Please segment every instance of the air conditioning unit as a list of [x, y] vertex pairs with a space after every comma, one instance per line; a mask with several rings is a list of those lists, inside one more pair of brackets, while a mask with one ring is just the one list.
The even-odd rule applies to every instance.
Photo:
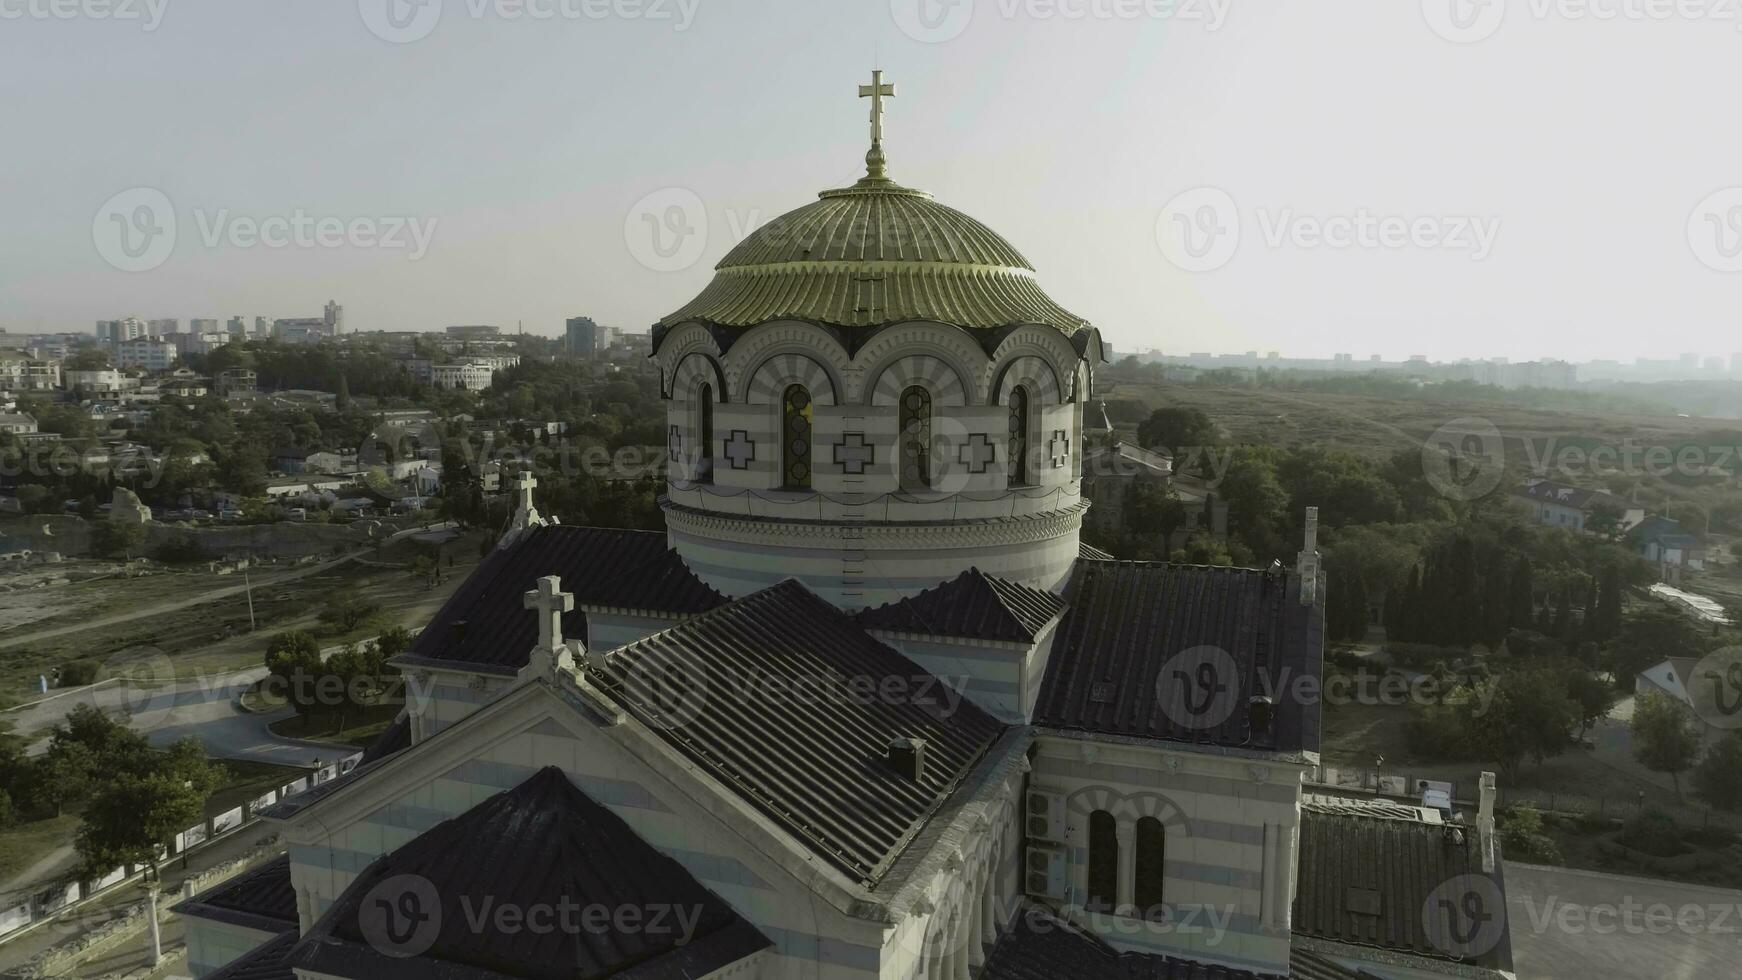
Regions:
[[1027, 794], [1027, 837], [1032, 840], [1053, 843], [1066, 843], [1065, 801], [1062, 795], [1038, 789], [1031, 789]]
[[1059, 848], [1042, 846], [1031, 846], [1026, 849], [1025, 880], [1025, 891], [1031, 897], [1061, 903], [1067, 902], [1068, 880], [1065, 851]]

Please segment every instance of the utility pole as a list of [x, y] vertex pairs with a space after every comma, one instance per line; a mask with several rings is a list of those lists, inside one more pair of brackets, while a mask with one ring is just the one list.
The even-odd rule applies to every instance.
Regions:
[[251, 581], [247, 567], [244, 568], [245, 588], [250, 618], [250, 632], [255, 631], [256, 625], [254, 607], [252, 601]]

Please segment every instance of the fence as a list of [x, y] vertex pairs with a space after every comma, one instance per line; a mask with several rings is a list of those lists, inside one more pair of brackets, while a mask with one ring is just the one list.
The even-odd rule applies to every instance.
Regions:
[[[363, 754], [359, 752], [235, 808], [210, 818], [176, 835], [173, 841], [160, 849], [160, 860], [188, 854], [255, 823], [261, 811], [277, 803], [349, 773], [360, 763]], [[97, 879], [86, 881], [59, 882], [36, 891], [21, 900], [17, 896], [0, 898], [0, 944], [105, 891], [142, 875], [147, 866], [135, 864], [119, 868]]]
[[[1742, 832], [1742, 815], [1675, 801], [1663, 793], [1605, 797], [1569, 793], [1510, 788], [1503, 783], [1498, 790], [1496, 805], [1501, 808], [1528, 807], [1547, 813], [1629, 820], [1649, 810], [1665, 814], [1684, 827], [1722, 826]], [[1473, 807], [1480, 792], [1476, 786], [1407, 774], [1376, 772], [1375, 768], [1320, 767], [1308, 773], [1305, 783], [1313, 787], [1409, 799], [1419, 802], [1425, 786], [1445, 790], [1453, 801], [1462, 806]]]

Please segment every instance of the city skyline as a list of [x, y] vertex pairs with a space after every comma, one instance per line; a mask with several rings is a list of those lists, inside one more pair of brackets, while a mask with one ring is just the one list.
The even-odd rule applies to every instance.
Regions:
[[[1677, 93], [1731, 88], [1730, 31], [1678, 20], [1565, 23], [1521, 12], [1490, 37], [1455, 37], [1414, 3], [1250, 15], [1224, 4], [1178, 5], [1165, 17], [1105, 4], [1071, 20], [1045, 4], [979, 4], [965, 23], [911, 20], [902, 1], [840, 12], [723, 2], [545, 22], [489, 4], [453, 4], [426, 33], [396, 33], [353, 5], [290, 10], [253, 3], [166, 9], [160, 21], [19, 19], [0, 44], [19, 72], [49, 77], [77, 49], [82, 72], [18, 106], [8, 210], [15, 226], [0, 257], [0, 322], [14, 333], [73, 329], [132, 311], [294, 311], [311, 295], [346, 295], [358, 329], [418, 329], [442, 323], [499, 322], [554, 336], [578, 312], [630, 330], [645, 329], [706, 283], [713, 265], [752, 229], [856, 175], [863, 154], [867, 106], [852, 99], [874, 59], [901, 87], [886, 109], [890, 174], [1005, 232], [1058, 300], [1099, 326], [1116, 349], [1348, 351], [1522, 360], [1653, 357], [1652, 338], [1728, 357], [1742, 210], [1741, 140]], [[175, 222], [174, 248], [147, 272], [121, 272], [136, 260], [105, 254], [104, 236], [156, 227], [130, 223], [164, 201]], [[356, 93], [394, 91], [391, 114]], [[761, 57], [769, 38], [786, 38], [784, 59]], [[1641, 68], [1621, 79], [1609, 67], [1620, 59]], [[116, 152], [85, 153], [95, 133]], [[1552, 135], [1536, 120], [1556, 109]]]

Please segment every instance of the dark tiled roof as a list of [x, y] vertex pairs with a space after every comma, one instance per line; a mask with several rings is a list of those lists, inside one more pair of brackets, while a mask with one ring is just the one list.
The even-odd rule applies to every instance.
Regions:
[[953, 580], [906, 599], [859, 613], [856, 618], [865, 628], [925, 634], [1032, 643], [1041, 631], [1065, 610], [1065, 602], [1054, 593], [1035, 589], [985, 574], [974, 567]]
[[1606, 492], [1582, 489], [1545, 480], [1516, 489], [1515, 494], [1528, 499], [1561, 505], [1580, 510], [1589, 510], [1600, 508], [1619, 510], [1623, 507], [1621, 500]]
[[289, 961], [299, 938], [296, 929], [290, 929], [244, 956], [207, 976], [204, 980], [296, 980], [295, 972]]
[[[621, 818], [583, 794], [560, 769], [546, 768], [523, 783], [434, 828], [364, 870], [300, 946], [291, 963], [312, 971], [352, 977], [475, 976], [481, 971], [530, 980], [707, 975], [772, 944], [723, 901], [699, 884], [681, 865], [644, 842]], [[427, 951], [413, 959], [396, 959], [369, 945], [359, 916], [373, 888], [400, 877], [427, 881], [440, 903], [439, 926]], [[623, 910], [633, 910], [640, 929], [598, 929], [579, 910], [570, 914], [571, 925], [535, 930], [533, 917], [520, 929], [473, 928], [478, 909], [610, 909], [616, 922]], [[681, 910], [694, 931], [687, 937], [674, 910]]]
[[[614, 651], [596, 682], [624, 707], [839, 869], [864, 882], [875, 882], [904, 846], [1002, 732], [1002, 725], [901, 655], [875, 640], [843, 612], [789, 580]], [[925, 740], [925, 768], [917, 783], [899, 774], [886, 762], [889, 743], [902, 737]]]
[[409, 712], [403, 712], [381, 734], [365, 751], [359, 765], [366, 765], [380, 760], [410, 747], [412, 743]]
[[537, 636], [537, 618], [523, 608], [522, 598], [543, 576], [560, 575], [563, 589], [575, 596], [577, 608], [563, 618], [565, 636], [585, 637], [587, 620], [581, 606], [591, 604], [679, 614], [700, 612], [720, 605], [725, 599], [694, 576], [667, 543], [663, 533], [555, 525], [531, 529], [507, 547], [496, 549], [465, 581], [417, 639], [405, 660], [460, 664], [508, 673], [524, 667]]
[[[1119, 953], [1096, 937], [1058, 920], [1050, 911], [1032, 906], [1025, 908], [1010, 931], [1000, 939], [980, 976], [980, 980], [1260, 980], [1255, 973], [1186, 959], [1153, 954]], [[1307, 952], [1292, 951], [1289, 977], [1293, 980], [1355, 980], [1363, 976]]]
[[1103, 561], [1111, 561], [1115, 560], [1113, 555], [1086, 543], [1079, 542], [1079, 558], [1084, 560]]
[[298, 924], [296, 900], [292, 886], [289, 856], [285, 855], [222, 883], [177, 906], [176, 911], [182, 914], [228, 922], [257, 929], [272, 930]]
[[[1473, 828], [1375, 816], [1357, 816], [1305, 808], [1302, 813], [1297, 893], [1292, 917], [1295, 935], [1440, 959], [1459, 959], [1497, 969], [1510, 968], [1509, 932], [1474, 940], [1471, 946], [1447, 936], [1434, 914], [1430, 901], [1446, 883], [1486, 878], [1494, 883], [1482, 905], [1504, 892], [1500, 874], [1484, 875], [1479, 839]], [[1454, 885], [1455, 894], [1445, 893], [1454, 902], [1469, 895], [1469, 889]]]
[[[1036, 711], [1037, 726], [1118, 735], [1246, 747], [1281, 752], [1317, 751], [1320, 709], [1315, 701], [1301, 702], [1296, 693], [1314, 693], [1298, 679], [1322, 673], [1322, 612], [1299, 602], [1297, 580], [1287, 572], [1142, 563], [1080, 561], [1065, 597], [1072, 607], [1058, 630]], [[1260, 695], [1275, 699], [1274, 718], [1266, 731], [1252, 733], [1249, 700]], [[1198, 679], [1211, 675], [1222, 692], [1211, 701]]]

